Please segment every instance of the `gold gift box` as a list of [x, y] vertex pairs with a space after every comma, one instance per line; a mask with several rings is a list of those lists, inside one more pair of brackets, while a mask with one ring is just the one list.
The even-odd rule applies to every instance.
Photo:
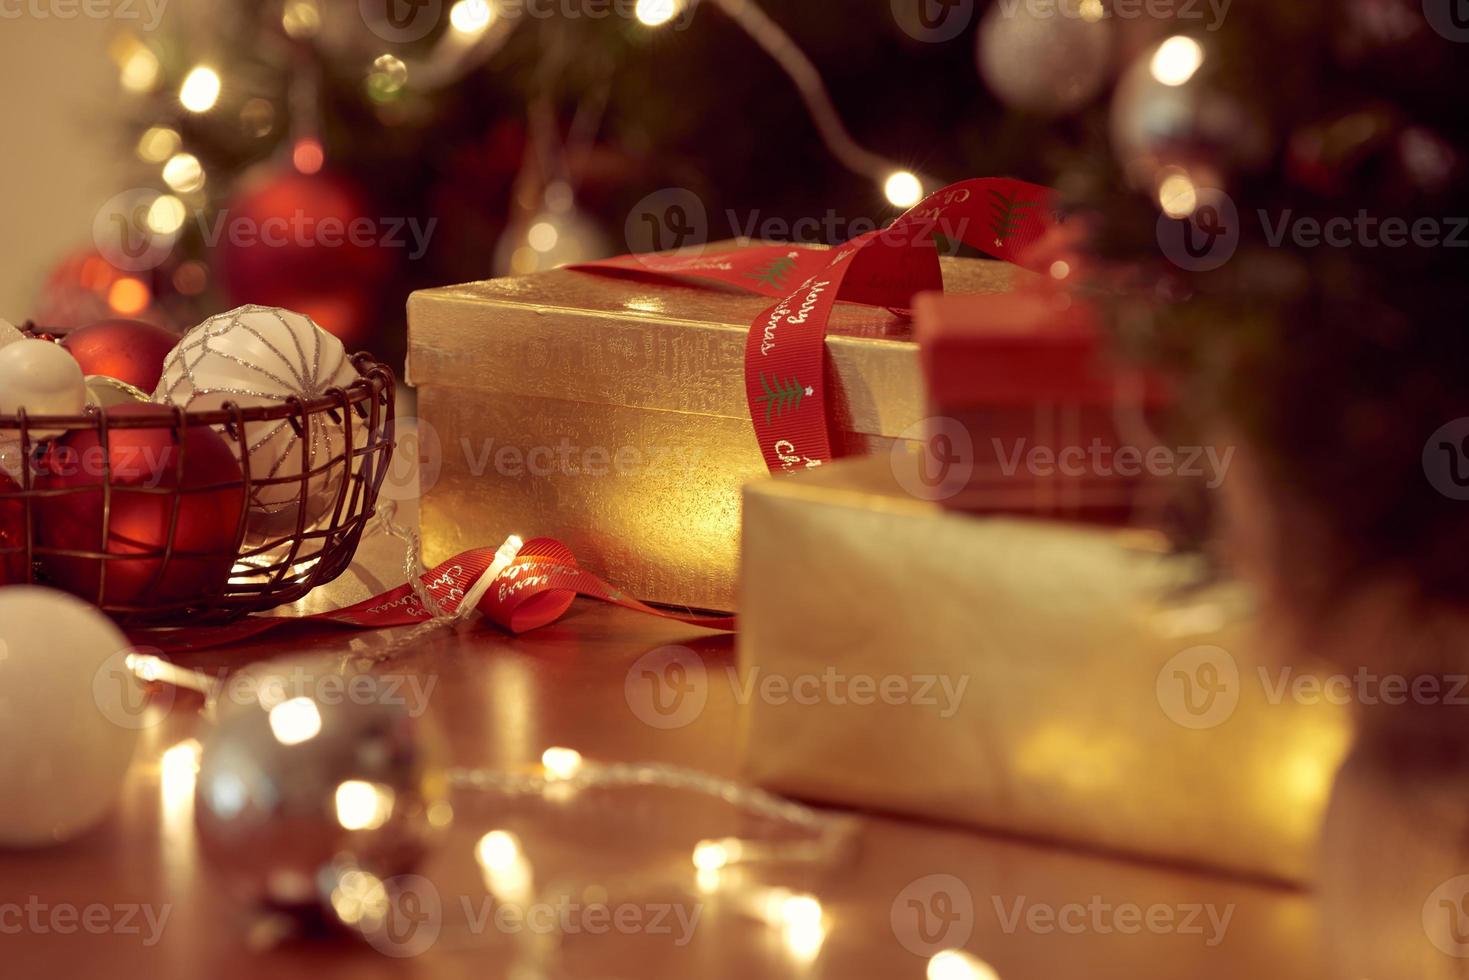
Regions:
[[[427, 558], [436, 562], [469, 547], [497, 545], [509, 533], [554, 536], [568, 545], [584, 565], [627, 592], [645, 600], [717, 610], [734, 609], [742, 483], [766, 473], [749, 420], [743, 377], [744, 342], [751, 322], [772, 300], [725, 287], [556, 270], [537, 274], [420, 291], [410, 297], [408, 382], [417, 387], [424, 449], [422, 527]], [[834, 406], [841, 452], [883, 450], [926, 413], [917, 352], [908, 323], [884, 310], [839, 303], [826, 344], [840, 402]], [[943, 274], [950, 291], [991, 292], [1008, 289], [1016, 270], [1001, 262], [945, 258]], [[710, 256], [735, 246], [727, 242], [707, 247]]]
[[1248, 600], [1239, 586], [1194, 587], [1196, 563], [1168, 553], [1152, 532], [954, 513], [902, 491], [891, 458], [850, 461], [746, 487], [739, 650], [742, 690], [748, 692], [747, 768], [758, 785], [803, 798], [926, 817], [1139, 856], [1297, 882], [1311, 878], [1317, 834], [1333, 778], [1352, 736], [1346, 708], [1282, 698], [1276, 672], [1253, 660]]

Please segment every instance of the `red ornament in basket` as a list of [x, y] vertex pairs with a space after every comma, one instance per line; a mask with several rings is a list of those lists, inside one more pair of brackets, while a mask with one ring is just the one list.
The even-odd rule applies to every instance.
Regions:
[[[390, 372], [363, 354], [350, 359], [338, 341], [301, 314], [267, 307], [243, 307], [206, 321], [186, 334], [168, 357], [152, 405], [125, 405], [38, 417], [25, 405], [0, 405], [0, 460], [18, 482], [0, 486], [0, 559], [30, 555], [34, 569], [21, 557], [21, 573], [73, 591], [123, 619], [154, 622], [219, 620], [293, 601], [346, 570], [376, 498], [391, 452], [394, 383]], [[56, 387], [69, 389], [70, 376], [58, 368]]]

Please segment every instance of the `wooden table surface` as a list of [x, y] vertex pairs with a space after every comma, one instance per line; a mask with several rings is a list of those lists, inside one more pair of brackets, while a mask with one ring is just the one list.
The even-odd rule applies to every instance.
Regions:
[[[562, 978], [915, 978], [977, 980], [1320, 978], [1317, 908], [1309, 895], [1278, 886], [1147, 864], [909, 819], [862, 814], [855, 855], [831, 869], [772, 868], [748, 873], [753, 892], [700, 890], [689, 857], [700, 838], [775, 833], [721, 805], [662, 790], [589, 791], [532, 804], [462, 790], [453, 797], [453, 825], [419, 870], [442, 901], [440, 938], [410, 956], [387, 956], [358, 938], [339, 935], [279, 936], [262, 917], [225, 891], [222, 876], [198, 854], [193, 815], [196, 754], [210, 730], [199, 696], [167, 687], [150, 707], [119, 803], [107, 821], [75, 841], [42, 851], [0, 851], [0, 978], [195, 980], [200, 978], [476, 980]], [[443, 728], [451, 766], [509, 769], [537, 764], [548, 746], [572, 747], [593, 761], [664, 762], [738, 779], [743, 764], [741, 692], [722, 668], [734, 661], [734, 638], [579, 599], [561, 622], [516, 638], [483, 623], [431, 631], [322, 632], [195, 654], [181, 662], [217, 676], [261, 660], [305, 655], [393, 676], [410, 705]], [[548, 956], [541, 930], [497, 916], [474, 855], [477, 842], [493, 828], [518, 834], [536, 886], [530, 898], [571, 924]], [[640, 656], [667, 645], [683, 645], [706, 662], [710, 684], [704, 708], [679, 728], [654, 728], [629, 676]], [[365, 538], [347, 575], [297, 604], [303, 614], [353, 602], [401, 583], [402, 545], [382, 534]], [[822, 908], [822, 930], [786, 933], [749, 914], [747, 897], [775, 887], [814, 897]], [[403, 523], [417, 522], [417, 467], [407, 460], [390, 474]], [[940, 947], [961, 947], [991, 970], [946, 972], [928, 959]], [[598, 928], [587, 909], [596, 904], [629, 914], [625, 928]], [[682, 868], [688, 884], [648, 883], [648, 869]]]
[[[1316, 912], [1309, 896], [1276, 887], [1142, 864], [914, 821], [864, 816], [856, 857], [829, 873], [794, 883], [822, 902], [826, 932], [818, 950], [787, 948], [769, 926], [742, 916], [718, 894], [678, 899], [700, 915], [687, 943], [671, 935], [577, 935], [549, 975], [622, 977], [697, 976], [924, 977], [924, 939], [962, 946], [1007, 979], [1316, 977]], [[197, 856], [192, 815], [192, 769], [164, 753], [207, 734], [196, 697], [180, 696], [145, 730], [119, 805], [107, 822], [79, 840], [48, 850], [0, 853], [0, 975], [11, 977], [205, 978], [529, 977], [508, 929], [452, 932], [419, 955], [393, 959], [352, 938], [317, 938], [261, 943], [260, 922], [222, 891], [218, 876]], [[733, 657], [733, 639], [580, 600], [563, 622], [516, 639], [486, 627], [446, 629], [403, 646], [400, 632], [333, 634], [194, 657], [195, 665], [211, 669], [304, 650], [379, 659], [374, 670], [418, 679], [430, 714], [447, 729], [455, 765], [505, 767], [534, 763], [548, 745], [569, 746], [597, 760], [659, 760], [735, 777], [741, 766], [740, 709], [734, 687], [715, 681], [703, 712], [688, 726], [664, 731], [642, 723], [625, 693], [626, 671], [646, 651], [666, 644], [686, 644], [715, 668]], [[473, 910], [486, 894], [474, 873], [473, 844], [491, 827], [515, 826], [533, 863], [579, 884], [601, 885], [606, 905], [673, 906], [675, 897], [624, 886], [624, 873], [691, 845], [728, 815], [668, 792], [634, 790], [549, 804], [560, 816], [484, 798], [455, 799], [455, 825], [422, 870], [446, 897], [446, 908]], [[107, 926], [94, 933], [49, 916], [53, 909], [107, 905]]]

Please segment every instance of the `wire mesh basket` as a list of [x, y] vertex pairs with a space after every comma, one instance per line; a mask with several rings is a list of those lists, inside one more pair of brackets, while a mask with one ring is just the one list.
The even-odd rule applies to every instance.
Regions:
[[[169, 625], [218, 623], [292, 602], [342, 574], [351, 562], [366, 523], [373, 515], [394, 447], [394, 380], [391, 370], [364, 353], [351, 358], [361, 378], [310, 400], [289, 398], [276, 405], [241, 407], [230, 402], [207, 412], [164, 407], [141, 415], [90, 408], [78, 416], [0, 415], [0, 584], [32, 583], [62, 587], [90, 601], [124, 624]], [[297, 473], [251, 480], [250, 445], [261, 424], [286, 424], [294, 430], [301, 455]], [[220, 443], [195, 431], [206, 429], [217, 435], [239, 465], [226, 479], [203, 483], [190, 475], [189, 459]], [[165, 447], [141, 466], [143, 480], [120, 461], [139, 441]], [[263, 522], [258, 500], [262, 488], [272, 489], [271, 500], [288, 499]], [[320, 441], [306, 435], [327, 424], [337, 436], [328, 453], [319, 452]], [[211, 546], [197, 547], [202, 533]]]

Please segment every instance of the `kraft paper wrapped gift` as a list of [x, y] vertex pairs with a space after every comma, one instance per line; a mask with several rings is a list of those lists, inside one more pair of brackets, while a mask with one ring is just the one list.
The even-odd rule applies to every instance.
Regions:
[[927, 817], [1126, 854], [1296, 882], [1310, 880], [1319, 825], [1333, 779], [1352, 735], [1346, 708], [1280, 697], [1277, 668], [1255, 662], [1246, 600], [1238, 587], [1189, 588], [1196, 565], [1167, 553], [1149, 532], [948, 511], [904, 493], [887, 459], [851, 460], [746, 488], [739, 655], [742, 685], [749, 692], [746, 769], [758, 785], [806, 799]]
[[[470, 547], [492, 546], [511, 533], [554, 536], [568, 545], [583, 565], [638, 599], [716, 610], [734, 609], [742, 483], [766, 474], [749, 419], [743, 380], [744, 343], [751, 322], [772, 300], [724, 287], [554, 269], [546, 273], [419, 291], [410, 298], [408, 381], [417, 388], [424, 445], [422, 530], [427, 559], [437, 562]], [[839, 453], [882, 452], [925, 416], [925, 398], [910, 323], [885, 310], [842, 303], [832, 317], [827, 345], [839, 400], [833, 407]], [[945, 288], [968, 293], [1005, 291], [1022, 271], [997, 261], [944, 258]], [[723, 242], [706, 249], [712, 255], [735, 245]]]

